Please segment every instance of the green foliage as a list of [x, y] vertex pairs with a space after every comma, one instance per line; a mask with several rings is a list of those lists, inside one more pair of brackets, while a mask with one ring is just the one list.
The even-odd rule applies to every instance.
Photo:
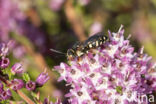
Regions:
[[30, 78], [28, 73], [24, 73], [23, 76], [22, 76], [24, 81], [26, 82], [30, 81]]

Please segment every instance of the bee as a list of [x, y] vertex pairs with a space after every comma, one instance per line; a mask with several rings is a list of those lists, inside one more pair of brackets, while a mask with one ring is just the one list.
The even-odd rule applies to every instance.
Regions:
[[107, 41], [108, 41], [107, 35], [106, 37], [103, 33], [98, 33], [94, 35], [88, 38], [88, 39], [83, 42], [78, 42], [74, 44], [72, 48], [67, 50], [67, 55], [66, 55], [68, 59], [74, 59], [76, 57], [80, 57], [87, 53], [88, 53], [89, 50], [92, 49], [96, 48], [103, 44]]
[[101, 31], [100, 33], [94, 34], [94, 35], [90, 37], [86, 40], [83, 42], [77, 42], [72, 46], [73, 47], [69, 49], [68, 48], [67, 53], [63, 53], [53, 49], [51, 49], [51, 51], [62, 54], [66, 54], [68, 60], [71, 60], [76, 58], [77, 56], [78, 58], [83, 56], [84, 54], [89, 53], [87, 52], [91, 49], [94, 49], [100, 46], [109, 40]]

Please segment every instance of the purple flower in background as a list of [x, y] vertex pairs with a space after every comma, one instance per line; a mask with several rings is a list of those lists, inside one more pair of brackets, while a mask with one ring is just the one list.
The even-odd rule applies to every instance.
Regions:
[[[90, 51], [83, 56], [82, 56], [80, 61], [77, 57], [73, 60], [68, 60], [68, 64], [62, 63], [54, 68], [60, 72], [61, 76], [58, 80], [66, 80], [67, 84], [72, 86], [72, 89], [70, 89], [70, 93], [66, 94], [66, 97], [69, 97], [69, 102], [72, 104], [126, 104], [139, 103], [140, 99], [140, 96], [146, 95], [153, 95], [152, 92], [156, 90], [156, 64], [151, 63], [151, 57], [143, 53], [143, 48], [141, 48], [139, 52], [134, 52], [134, 47], [130, 46], [130, 42], [128, 39], [124, 39], [124, 31], [121, 27], [117, 33], [108, 32], [109, 37], [109, 41], [108, 41], [96, 49]], [[143, 102], [143, 104], [148, 104], [148, 102]]]
[[10, 90], [8, 88], [7, 90], [3, 90], [1, 94], [0, 95], [0, 99], [5, 100], [9, 99], [12, 95]]
[[18, 59], [23, 58], [24, 54], [25, 56], [26, 51], [24, 47], [25, 46], [18, 46], [14, 47], [13, 51], [12, 49], [14, 57]]
[[0, 93], [3, 93], [1, 92], [5, 89], [3, 89], [3, 85], [1, 81], [0, 83]]
[[0, 3], [0, 16], [1, 14], [0, 19], [0, 38], [1, 36], [0, 40], [4, 41], [8, 41], [9, 40], [9, 36], [8, 35], [10, 31], [16, 31], [18, 30], [17, 25], [19, 21], [23, 21], [25, 18], [25, 17], [20, 10], [19, 11], [18, 5], [17, 5], [11, 0], [1, 0]]
[[53, 11], [57, 11], [61, 9], [61, 7], [65, 0], [51, 0], [50, 2], [50, 6]]
[[102, 31], [102, 24], [98, 22], [95, 22], [91, 25], [90, 30], [90, 35], [93, 35], [94, 34]]
[[49, 78], [48, 73], [44, 72], [43, 72], [37, 77], [36, 82], [39, 86], [42, 86], [49, 80], [50, 76]]
[[36, 88], [36, 84], [37, 83], [30, 81], [26, 83], [26, 86], [27, 90], [31, 91], [35, 89]]
[[11, 84], [11, 88], [16, 91], [17, 90], [18, 90], [24, 87], [24, 82], [20, 79], [15, 79], [13, 80], [12, 80], [10, 84]]
[[2, 58], [0, 61], [0, 68], [2, 68], [3, 69], [8, 67], [10, 63], [9, 59], [7, 58]]
[[[19, 1], [7, 0], [0, 0], [0, 38], [1, 36], [0, 41], [8, 42], [6, 41], [10, 40], [10, 38], [9, 33], [11, 32], [15, 33], [19, 35], [23, 34], [24, 35], [34, 42], [34, 44], [38, 46], [39, 49], [45, 51], [45, 33], [44, 35], [42, 31], [41, 33], [41, 30], [28, 22], [25, 14], [20, 10], [19, 6], [21, 6], [20, 3], [16, 3]], [[21, 47], [16, 47], [17, 43], [16, 45], [14, 45], [13, 55], [17, 58], [21, 58], [21, 56], [23, 56], [25, 52], [25, 49]], [[1, 57], [1, 53], [0, 51], [0, 55]]]
[[[19, 31], [20, 29], [19, 33], [22, 34], [23, 34], [28, 38], [37, 46], [40, 51], [44, 52], [46, 47], [45, 48], [46, 43], [45, 39], [46, 40], [45, 34], [42, 30], [38, 28], [26, 21], [24, 21], [22, 22], [18, 25], [19, 27]], [[22, 47], [18, 46], [19, 49], [21, 49], [23, 50], [17, 53], [20, 53], [22, 56], [23, 52], [24, 54], [26, 50], [25, 51], [24, 47]], [[14, 52], [19, 51], [17, 50], [15, 51], [14, 49]]]
[[21, 63], [17, 63], [13, 65], [11, 69], [11, 72], [14, 74], [18, 73], [22, 73], [23, 69], [23, 68]]

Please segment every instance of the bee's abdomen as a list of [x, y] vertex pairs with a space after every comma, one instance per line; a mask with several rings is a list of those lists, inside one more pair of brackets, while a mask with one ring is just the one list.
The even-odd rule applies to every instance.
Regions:
[[87, 40], [85, 41], [83, 47], [84, 45], [84, 48], [88, 50], [94, 48], [98, 47], [104, 43], [108, 40], [108, 38], [102, 34], [97, 34], [99, 35], [95, 35], [91, 37]]

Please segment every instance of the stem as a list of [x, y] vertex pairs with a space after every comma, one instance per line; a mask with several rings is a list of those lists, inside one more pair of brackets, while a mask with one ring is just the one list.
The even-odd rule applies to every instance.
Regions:
[[86, 37], [84, 31], [83, 25], [75, 11], [73, 5], [72, 4], [72, 0], [66, 0], [65, 5], [65, 13], [67, 18], [71, 24], [73, 28], [73, 29], [75, 32], [80, 41], [82, 41], [86, 40]]
[[29, 104], [35, 104], [32, 100], [25, 95], [22, 91], [18, 90], [17, 91], [17, 92], [23, 100], [24, 100]]

